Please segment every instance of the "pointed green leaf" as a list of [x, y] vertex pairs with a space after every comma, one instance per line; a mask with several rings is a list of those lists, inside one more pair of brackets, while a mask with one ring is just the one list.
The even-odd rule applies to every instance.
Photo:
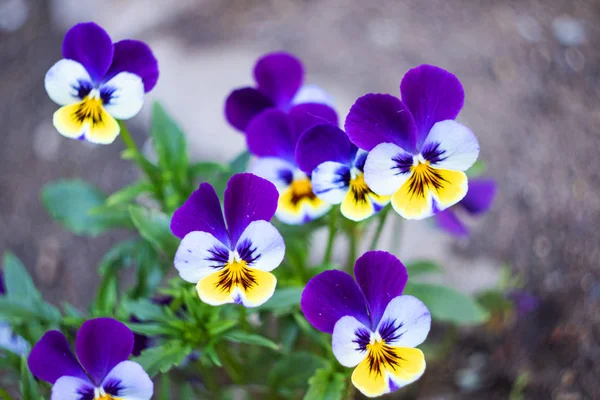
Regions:
[[179, 245], [179, 239], [172, 234], [170, 228], [170, 217], [158, 210], [133, 205], [129, 207], [129, 212], [133, 223], [138, 230], [141, 236], [153, 245], [157, 250], [165, 253], [169, 259], [173, 259], [176, 251]]
[[273, 350], [279, 350], [280, 346], [278, 344], [267, 338], [258, 334], [250, 333], [242, 331], [234, 331], [226, 334], [223, 338], [231, 342], [237, 343], [241, 343], [260, 346], [272, 349]]
[[22, 399], [33, 400], [39, 400], [43, 398], [40, 395], [38, 385], [35, 379], [31, 373], [28, 367], [27, 362], [27, 358], [23, 356], [21, 359], [20, 388]]
[[308, 380], [309, 388], [303, 399], [305, 400], [339, 400], [343, 399], [346, 383], [344, 375], [333, 371], [329, 368], [322, 368], [317, 370], [313, 376]]
[[442, 267], [438, 264], [432, 261], [426, 260], [416, 260], [418, 261], [413, 261], [406, 264], [407, 269], [409, 278], [410, 279], [424, 275], [437, 274], [443, 273]]
[[172, 341], [161, 345], [144, 350], [140, 356], [133, 359], [133, 361], [137, 362], [142, 366], [149, 376], [153, 377], [160, 372], [165, 373], [175, 366], [179, 365], [192, 352], [192, 348], [179, 342]]

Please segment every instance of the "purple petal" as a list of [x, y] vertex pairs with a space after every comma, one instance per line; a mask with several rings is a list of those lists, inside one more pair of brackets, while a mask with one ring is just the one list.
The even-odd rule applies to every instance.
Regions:
[[338, 119], [337, 114], [334, 109], [327, 105], [315, 103], [305, 103], [294, 106], [290, 109], [289, 114], [291, 121], [292, 127], [295, 133], [297, 140], [300, 135], [308, 129], [318, 124], [327, 123], [337, 126], [338, 124]]
[[490, 179], [471, 179], [469, 182], [468, 192], [464, 198], [459, 204], [463, 206], [466, 210], [472, 214], [479, 214], [488, 210], [492, 206], [496, 191], [496, 185], [494, 181]]
[[106, 82], [121, 72], [130, 72], [140, 77], [144, 84], [144, 91], [148, 92], [152, 90], [156, 84], [159, 76], [158, 62], [149, 46], [143, 42], [135, 40], [123, 40], [114, 44], [114, 53], [112, 63], [103, 80]]
[[368, 94], [359, 98], [351, 108], [345, 123], [345, 130], [351, 141], [360, 148], [369, 151], [381, 143], [393, 143], [407, 151], [414, 152], [416, 148], [416, 130], [414, 121], [409, 110], [398, 98], [385, 94]]
[[388, 305], [393, 298], [401, 295], [408, 279], [406, 268], [396, 257], [389, 253], [382, 251], [368, 251], [356, 261], [354, 269], [355, 278], [368, 304], [371, 318], [371, 328], [375, 330]]
[[176, 236], [182, 239], [189, 233], [195, 231], [207, 232], [215, 237], [225, 245], [229, 245], [230, 242], [223, 218], [220, 202], [218, 197], [213, 187], [207, 183], [202, 183], [199, 187], [180, 208], [176, 210], [172, 218], [170, 226], [172, 233]]
[[350, 275], [344, 272], [336, 270], [330, 270], [321, 273], [310, 280], [307, 284], [303, 292], [300, 304], [303, 312], [308, 321], [317, 329], [327, 333], [332, 333], [336, 322], [345, 316], [352, 316], [367, 326], [371, 325], [367, 311], [367, 306], [363, 294]]
[[462, 108], [464, 103], [464, 91], [460, 82], [456, 76], [440, 68], [429, 65], [422, 65], [408, 71], [402, 80], [400, 90], [402, 99], [412, 114], [417, 128], [417, 146], [420, 147], [430, 130], [436, 122], [451, 119], [455, 119]]
[[65, 337], [60, 331], [52, 330], [46, 333], [35, 345], [29, 355], [28, 360], [29, 369], [35, 377], [53, 384], [62, 376], [71, 376], [87, 380], [87, 376], [82, 368], [73, 354]]
[[63, 43], [63, 54], [64, 58], [75, 60], [85, 67], [94, 82], [99, 83], [107, 72], [111, 64], [113, 57], [113, 44], [111, 39], [107, 32], [98, 25], [92, 22], [78, 24], [71, 28], [66, 34]]
[[295, 149], [297, 137], [292, 128], [291, 119], [283, 112], [276, 109], [271, 109], [263, 112], [253, 119], [248, 126], [246, 132], [247, 145], [251, 153], [259, 157], [274, 157], [282, 159], [295, 164]]
[[332, 161], [342, 164], [351, 165], [353, 161], [353, 147], [345, 133], [335, 125], [327, 124], [321, 124], [313, 127], [303, 133], [298, 141], [296, 148], [296, 160], [297, 164], [306, 174], [310, 175], [315, 168], [326, 161]]
[[77, 333], [76, 344], [76, 351], [79, 361], [95, 384], [99, 384], [114, 367], [121, 362], [127, 360], [133, 350], [134, 338], [132, 331], [124, 324], [116, 320], [109, 318], [97, 318], [85, 322]]
[[3, 271], [4, 270], [0, 269], [0, 295], [3, 295], [5, 292], [5, 287], [4, 282]]
[[459, 237], [463, 237], [468, 235], [469, 231], [467, 227], [461, 222], [452, 209], [446, 209], [446, 210], [439, 212], [434, 215], [435, 222], [440, 228], [453, 235]]
[[225, 115], [228, 122], [237, 129], [244, 132], [251, 120], [265, 110], [274, 107], [274, 105], [271, 99], [254, 88], [247, 87], [233, 91], [226, 100], [225, 107]]
[[271, 182], [252, 174], [246, 173], [234, 175], [229, 181], [224, 194], [224, 202], [225, 216], [230, 234], [231, 238], [231, 243], [236, 244], [241, 235], [251, 222], [261, 220], [270, 221], [275, 213], [279, 196], [276, 188]]
[[281, 52], [271, 53], [259, 59], [254, 69], [254, 74], [259, 90], [270, 98], [279, 107], [285, 109], [290, 103], [298, 90], [302, 84], [303, 76], [303, 67], [299, 60], [290, 54]]

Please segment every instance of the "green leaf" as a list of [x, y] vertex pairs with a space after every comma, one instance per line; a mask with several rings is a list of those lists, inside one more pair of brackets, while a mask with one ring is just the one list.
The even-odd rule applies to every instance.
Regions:
[[171, 398], [172, 391], [171, 386], [171, 381], [168, 374], [162, 374], [160, 377], [160, 381], [158, 397], [159, 400], [170, 400]]
[[18, 257], [8, 251], [4, 253], [3, 260], [4, 270], [3, 268], [5, 286], [6, 288], [6, 295], [9, 301], [19, 304], [25, 304], [30, 305], [41, 301], [42, 298], [40, 293], [35, 286], [31, 277]]
[[151, 183], [147, 181], [140, 181], [125, 187], [116, 192], [109, 196], [106, 200], [106, 205], [111, 206], [130, 202], [136, 199], [140, 195], [147, 192], [150, 192], [154, 189]]
[[421, 300], [429, 309], [434, 320], [454, 323], [457, 324], [480, 324], [486, 322], [489, 316], [488, 312], [473, 299], [453, 289], [444, 286], [421, 283], [412, 283], [408, 282], [403, 294], [409, 294], [414, 296]]
[[192, 348], [179, 342], [172, 341], [161, 345], [144, 350], [139, 357], [134, 358], [133, 361], [138, 362], [151, 377], [155, 376], [158, 372], [166, 373], [173, 367], [178, 365], [192, 352]]
[[149, 300], [145, 299], [137, 299], [139, 300], [125, 301], [122, 305], [128, 314], [132, 314], [137, 318], [142, 321], [159, 321], [163, 320], [168, 316], [165, 312], [163, 307]]
[[5, 400], [13, 400], [13, 399], [8, 393], [7, 391], [2, 388], [0, 388], [0, 399]]
[[21, 359], [20, 384], [20, 390], [22, 399], [32, 400], [41, 399], [43, 398], [40, 395], [38, 385], [30, 371], [27, 363], [27, 359], [24, 355]]
[[251, 158], [251, 155], [249, 151], [244, 151], [238, 155], [235, 159], [230, 162], [229, 167], [231, 175], [237, 174], [239, 173], [246, 172], [248, 167], [249, 162]]
[[118, 301], [118, 278], [115, 270], [113, 273], [110, 273], [103, 276], [92, 308], [92, 314], [95, 316], [109, 316], [113, 314]]
[[220, 175], [224, 175], [229, 173], [229, 166], [214, 162], [199, 162], [189, 166], [189, 173], [193, 180], [199, 180], [203, 182], [210, 182], [217, 178], [216, 177]]
[[258, 310], [263, 311], [277, 311], [286, 310], [294, 307], [299, 306], [300, 300], [302, 294], [303, 288], [299, 287], [289, 287], [276, 290], [272, 297], [265, 303], [257, 308]]
[[250, 333], [242, 331], [235, 331], [225, 334], [223, 338], [231, 342], [237, 343], [241, 343], [260, 346], [272, 349], [277, 351], [280, 347], [278, 344], [267, 338], [258, 334]]
[[174, 120], [158, 102], [154, 102], [153, 107], [151, 136], [152, 142], [158, 156], [159, 164], [164, 171], [169, 171], [173, 174], [178, 185], [185, 185], [188, 164], [187, 147], [184, 133]]
[[408, 272], [409, 278], [413, 278], [423, 276], [421, 275], [439, 274], [444, 272], [442, 267], [434, 261], [424, 260], [418, 260], [411, 262], [407, 263], [406, 266]]
[[478, 177], [484, 174], [486, 170], [486, 166], [484, 161], [480, 159], [479, 159], [472, 165], [470, 169], [466, 171], [466, 174], [469, 178]]
[[317, 370], [313, 376], [308, 380], [309, 388], [303, 399], [306, 400], [342, 400], [346, 386], [345, 378], [343, 374], [335, 372], [328, 368], [322, 368]]
[[325, 366], [325, 360], [311, 353], [305, 352], [296, 352], [282, 358], [272, 367], [268, 375], [268, 383], [270, 387], [274, 389], [283, 388], [295, 389], [304, 388], [307, 382], [316, 371], [316, 370]]
[[169, 259], [173, 259], [176, 251], [179, 245], [179, 239], [172, 234], [170, 228], [170, 218], [165, 214], [158, 210], [133, 205], [129, 207], [129, 212], [133, 223], [138, 230], [141, 236], [153, 245], [157, 250], [165, 253]]
[[94, 236], [113, 228], [130, 226], [128, 215], [126, 209], [104, 209], [99, 213], [90, 214], [91, 210], [103, 205], [107, 197], [97, 188], [81, 180], [62, 180], [46, 184], [42, 190], [42, 202], [51, 217], [60, 223], [67, 229], [76, 234]]

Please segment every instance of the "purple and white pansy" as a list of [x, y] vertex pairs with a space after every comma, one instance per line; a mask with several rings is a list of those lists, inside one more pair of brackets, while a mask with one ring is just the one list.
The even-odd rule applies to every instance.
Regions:
[[256, 87], [244, 87], [233, 91], [226, 100], [225, 107], [225, 115], [228, 122], [238, 130], [245, 132], [252, 119], [264, 111], [272, 108], [287, 112], [299, 104], [306, 103], [333, 104], [330, 96], [316, 85], [303, 85], [304, 69], [300, 60], [288, 53], [282, 52], [273, 52], [265, 55], [258, 60], [254, 67], [254, 76], [256, 83]]
[[33, 376], [53, 384], [51, 400], [107, 400], [111, 399], [128, 400], [150, 400], [153, 393], [153, 383], [149, 376], [139, 364], [128, 360], [133, 348], [134, 339], [132, 331], [125, 324], [110, 318], [97, 318], [85, 322], [77, 332], [74, 355], [64, 335], [56, 330], [48, 331], [33, 348], [28, 359], [28, 364]]
[[249, 307], [256, 307], [267, 301], [274, 293], [277, 280], [270, 272], [279, 266], [285, 255], [285, 244], [278, 230], [269, 222], [277, 209], [278, 193], [273, 184], [255, 175], [246, 173], [234, 175], [229, 181], [224, 194], [224, 221], [219, 200], [212, 186], [204, 182], [174, 214], [171, 223], [171, 229], [174, 235], [182, 239], [175, 257], [174, 263], [182, 279], [195, 284], [200, 300], [211, 305], [220, 305], [228, 303], [237, 303]]
[[313, 192], [320, 199], [329, 204], [339, 204], [342, 215], [354, 221], [361, 221], [371, 216], [379, 211], [389, 203], [389, 196], [380, 196], [374, 193], [364, 181], [364, 165], [368, 153], [352, 144], [345, 133], [335, 125], [329, 124], [319, 124], [305, 131], [299, 139], [296, 150], [296, 160], [298, 165], [311, 179]]
[[469, 236], [469, 229], [461, 220], [459, 216], [463, 211], [470, 215], [476, 216], [484, 213], [489, 210], [493, 202], [496, 191], [496, 184], [492, 179], [476, 178], [472, 178], [469, 182], [469, 187], [466, 196], [456, 205], [443, 211], [437, 213], [434, 218], [436, 225], [447, 232], [458, 237]]
[[474, 134], [466, 127], [454, 120], [463, 107], [464, 93], [461, 83], [453, 74], [434, 66], [422, 65], [408, 71], [400, 84], [401, 100], [393, 96], [384, 94], [368, 94], [358, 99], [352, 107], [345, 122], [345, 129], [352, 142], [369, 153], [365, 165], [365, 181], [375, 193], [385, 196], [392, 195], [391, 205], [403, 217], [409, 219], [421, 219], [429, 217], [457, 203], [466, 195], [468, 188], [467, 178], [464, 172], [472, 166], [479, 154], [479, 144]]
[[145, 43], [135, 40], [124, 40], [113, 43], [107, 32], [95, 23], [89, 22], [75, 25], [66, 33], [63, 43], [63, 59], [54, 64], [47, 73], [45, 79], [45, 88], [50, 98], [62, 107], [54, 113], [53, 122], [60, 134], [69, 138], [85, 140], [95, 143], [106, 144], [112, 143], [121, 131], [117, 119], [122, 120], [133, 118], [142, 108], [145, 93], [153, 89], [157, 82], [159, 73], [157, 61], [151, 50]]
[[354, 269], [356, 281], [347, 273], [336, 270], [325, 271], [309, 281], [301, 297], [301, 308], [308, 321], [318, 330], [332, 334], [332, 349], [337, 360], [346, 367], [356, 367], [352, 375], [352, 383], [367, 397], [376, 397], [396, 390], [419, 379], [425, 370], [425, 361], [423, 353], [415, 348], [425, 340], [430, 329], [431, 317], [428, 309], [421, 301], [412, 296], [402, 294], [408, 278], [406, 268], [396, 257], [384, 251], [369, 251], [357, 260]]

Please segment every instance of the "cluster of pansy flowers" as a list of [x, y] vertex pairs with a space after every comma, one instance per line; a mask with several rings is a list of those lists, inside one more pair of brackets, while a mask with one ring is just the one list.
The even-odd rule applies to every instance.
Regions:
[[[363, 221], [390, 204], [405, 219], [422, 219], [434, 216], [439, 226], [455, 235], [467, 235], [467, 229], [455, 213], [459, 207], [474, 215], [489, 209], [496, 190], [491, 180], [476, 180], [469, 186], [465, 172], [478, 158], [479, 146], [473, 133], [455, 120], [464, 103], [464, 91], [457, 77], [444, 70], [427, 64], [410, 70], [400, 82], [400, 99], [387, 94], [368, 94], [359, 98], [352, 107], [341, 130], [330, 96], [318, 87], [303, 84], [304, 70], [300, 61], [288, 53], [277, 52], [260, 57], [254, 68], [255, 86], [234, 90], [225, 101], [225, 115], [230, 124], [244, 134], [249, 150], [256, 158], [248, 173], [233, 175], [224, 193], [223, 209], [213, 186], [204, 182], [172, 216], [171, 231], [182, 240], [173, 262], [182, 279], [195, 284], [200, 300], [212, 306], [234, 303], [247, 307], [260, 306], [274, 294], [277, 280], [271, 272], [280, 265], [286, 252], [283, 238], [270, 220], [275, 216], [280, 222], [297, 225], [322, 217], [339, 203], [341, 213], [350, 220]], [[417, 380], [426, 369], [423, 353], [415, 348], [426, 339], [432, 318], [422, 301], [402, 293], [408, 278], [405, 266], [391, 254], [372, 250], [355, 261], [354, 277], [337, 270], [326, 271], [311, 279], [302, 293], [301, 309], [314, 328], [332, 334], [333, 354], [344, 367], [355, 367], [351, 382], [366, 396], [373, 397], [388, 393]], [[131, 39], [113, 43], [109, 35], [95, 23], [84, 23], [75, 26], [64, 36], [63, 58], [48, 71], [44, 84], [51, 99], [62, 106], [54, 115], [54, 127], [66, 137], [104, 144], [112, 143], [120, 131], [119, 120], [131, 118], [141, 110], [145, 93], [154, 87], [158, 78], [158, 64], [148, 45]], [[153, 393], [152, 381], [139, 365], [127, 360], [133, 348], [133, 334], [125, 325], [109, 318], [86, 321], [77, 334], [75, 358], [63, 334], [50, 330], [33, 348], [28, 363], [34, 375], [53, 384], [52, 399], [149, 399]]]

